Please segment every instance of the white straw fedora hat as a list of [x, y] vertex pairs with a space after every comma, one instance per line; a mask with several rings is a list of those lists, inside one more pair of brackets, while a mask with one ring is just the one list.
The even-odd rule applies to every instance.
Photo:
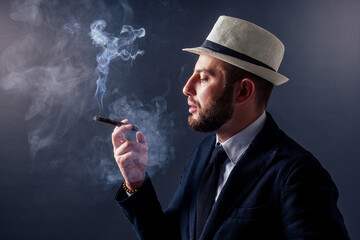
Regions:
[[248, 71], [269, 81], [275, 85], [279, 85], [288, 81], [288, 78], [278, 73], [277, 72], [283, 58], [284, 52], [284, 46], [280, 40], [271, 33], [264, 29], [254, 24], [244, 20], [226, 16], [220, 16], [204, 43], [200, 47], [192, 48], [185, 48], [184, 51], [192, 52], [198, 54], [205, 54], [216, 58]]

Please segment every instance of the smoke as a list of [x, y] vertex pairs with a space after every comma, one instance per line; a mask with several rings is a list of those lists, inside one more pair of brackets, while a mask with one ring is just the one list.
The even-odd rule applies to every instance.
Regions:
[[[120, 97], [108, 107], [111, 113], [110, 117], [117, 119], [126, 118], [133, 123], [137, 125], [146, 137], [149, 150], [149, 160], [147, 168], [147, 172], [151, 175], [155, 174], [158, 170], [165, 170], [166, 162], [174, 158], [174, 148], [169, 145], [169, 138], [173, 132], [174, 124], [173, 120], [175, 115], [166, 113], [167, 107], [167, 102], [165, 98], [161, 96], [156, 97], [151, 100], [151, 104], [144, 104], [133, 95], [133, 96]], [[131, 137], [134, 139], [134, 136], [128, 136]]]
[[103, 97], [106, 91], [106, 82], [108, 77], [109, 71], [109, 65], [112, 60], [118, 57], [125, 61], [137, 59], [135, 58], [139, 55], [143, 55], [145, 51], [134, 49], [134, 41], [138, 38], [145, 37], [145, 29], [141, 28], [142, 29], [135, 30], [132, 26], [128, 25], [124, 25], [120, 33], [120, 38], [113, 37], [108, 33], [104, 32], [107, 23], [103, 20], [96, 20], [90, 25], [91, 31], [90, 35], [92, 40], [93, 40], [93, 44], [102, 48], [102, 52], [97, 55], [96, 58], [98, 65], [96, 71], [98, 77], [96, 81], [97, 87], [94, 97], [97, 99], [99, 104], [102, 109], [103, 105]]
[[[120, 90], [116, 89], [111, 94], [117, 96], [116, 100], [107, 107], [110, 113], [110, 118], [117, 119], [129, 119], [129, 122], [138, 126], [140, 131], [142, 131], [146, 137], [147, 143], [149, 149], [148, 153], [149, 159], [146, 171], [151, 176], [155, 175], [156, 173], [165, 171], [168, 163], [174, 159], [174, 154], [175, 150], [168, 141], [174, 134], [174, 124], [175, 114], [167, 112], [167, 102], [164, 96], [158, 96], [152, 99], [151, 103], [145, 104], [135, 95], [121, 96]], [[97, 153], [97, 157], [92, 160], [96, 162], [94, 165], [99, 165], [100, 167], [97, 172], [97, 178], [109, 184], [123, 180], [116, 166], [114, 169], [114, 161], [109, 161], [113, 154], [109, 147], [99, 148], [99, 146], [111, 146], [111, 139], [109, 138], [96, 137], [92, 139], [89, 149], [94, 148], [100, 149]], [[136, 141], [135, 133], [131, 130], [126, 136], [129, 140]]]
[[68, 32], [68, 33], [72, 35], [80, 33], [81, 28], [81, 24], [79, 22], [78, 23], [74, 17], [70, 17], [70, 21], [68, 23], [64, 24], [64, 30]]
[[[115, 183], [122, 178], [113, 156], [111, 142], [111, 127], [92, 122], [92, 116], [98, 115], [98, 109], [92, 93], [99, 93], [96, 98], [107, 107], [101, 110], [103, 115], [119, 119], [127, 118], [138, 125], [147, 138], [149, 146], [149, 162], [148, 171], [152, 175], [165, 169], [168, 162], [174, 158], [174, 150], [169, 140], [173, 127], [173, 115], [167, 112], [166, 93], [159, 97], [154, 97], [148, 104], [136, 97], [136, 89], [130, 91], [121, 87], [136, 79], [131, 78], [131, 68], [136, 69], [136, 63], [131, 64], [132, 60], [144, 53], [133, 44], [135, 40], [145, 35], [145, 29], [136, 29], [124, 24], [119, 36], [115, 37], [105, 31], [105, 21], [94, 19], [116, 19], [110, 14], [114, 13], [101, 1], [70, 1], [65, 4], [60, 1], [30, 0], [13, 1], [10, 17], [19, 34], [2, 52], [0, 58], [0, 88], [18, 97], [27, 108], [23, 120], [26, 124], [29, 149], [34, 169], [56, 169], [76, 179], [89, 175], [95, 184]], [[103, 98], [105, 90], [106, 77], [112, 78], [108, 71], [110, 67], [114, 69], [117, 89], [108, 91], [107, 105], [104, 104]], [[124, 16], [133, 16], [132, 9], [126, 1], [121, 1], [115, 12], [127, 20]], [[116, 56], [130, 63], [122, 66], [120, 61], [110, 63]], [[101, 50], [99, 54], [92, 44], [98, 46]], [[99, 16], [99, 12], [106, 12], [107, 14]], [[91, 30], [92, 40], [88, 37]], [[97, 86], [94, 80], [98, 77]]]
[[21, 29], [22, 35], [4, 50], [0, 58], [1, 68], [3, 76], [0, 83], [1, 88], [27, 98], [29, 107], [24, 117], [28, 124], [28, 139], [31, 157], [34, 158], [38, 151], [58, 142], [81, 116], [85, 110], [93, 108], [87, 101], [89, 86], [88, 80], [92, 74], [89, 63], [84, 56], [87, 46], [79, 43], [82, 39], [72, 37], [53, 20], [48, 18], [50, 13], [43, 10], [45, 8], [39, 0], [33, 1], [16, 1], [13, 5], [13, 11], [10, 15], [13, 20], [25, 23]]
[[10, 16], [13, 20], [27, 23], [33, 26], [38, 26], [42, 24], [43, 20], [43, 18], [40, 12], [40, 8], [39, 8], [41, 0], [21, 0], [19, 1], [15, 1], [13, 5], [13, 10]]

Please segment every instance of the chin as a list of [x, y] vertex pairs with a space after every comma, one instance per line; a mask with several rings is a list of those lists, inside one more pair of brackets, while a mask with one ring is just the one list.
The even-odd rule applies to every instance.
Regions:
[[198, 121], [193, 117], [195, 116], [191, 115], [189, 116], [188, 117], [188, 124], [190, 127], [195, 123]]

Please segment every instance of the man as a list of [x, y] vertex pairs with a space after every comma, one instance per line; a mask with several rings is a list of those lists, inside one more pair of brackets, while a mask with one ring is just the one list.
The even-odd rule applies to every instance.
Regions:
[[188, 97], [189, 111], [189, 126], [196, 131], [217, 133], [206, 138], [196, 146], [187, 162], [178, 188], [168, 208], [163, 212], [157, 199], [155, 191], [149, 178], [145, 173], [147, 162], [147, 148], [145, 136], [141, 132], [137, 132], [137, 142], [129, 142], [123, 134], [131, 129], [131, 125], [117, 126], [112, 135], [115, 158], [125, 179], [123, 187], [119, 189], [116, 198], [133, 225], [140, 239], [324, 239], [349, 239], [341, 214], [337, 207], [338, 190], [328, 173], [315, 158], [281, 131], [272, 118], [265, 110], [273, 85], [280, 85], [289, 79], [276, 72], [283, 58], [284, 46], [273, 34], [247, 21], [221, 15], [201, 48], [183, 49], [200, 55], [193, 74], [184, 87], [183, 92]]

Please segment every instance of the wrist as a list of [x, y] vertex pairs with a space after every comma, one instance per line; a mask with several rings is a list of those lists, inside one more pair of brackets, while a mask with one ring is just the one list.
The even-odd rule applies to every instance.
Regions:
[[130, 183], [126, 181], [125, 180], [122, 186], [125, 191], [131, 194], [135, 193], [143, 184], [144, 182], [144, 180], [141, 181]]
[[136, 190], [138, 189], [133, 189], [129, 188], [126, 184], [126, 182], [124, 182], [122, 186], [122, 187], [127, 193], [132, 194], [138, 191]]

